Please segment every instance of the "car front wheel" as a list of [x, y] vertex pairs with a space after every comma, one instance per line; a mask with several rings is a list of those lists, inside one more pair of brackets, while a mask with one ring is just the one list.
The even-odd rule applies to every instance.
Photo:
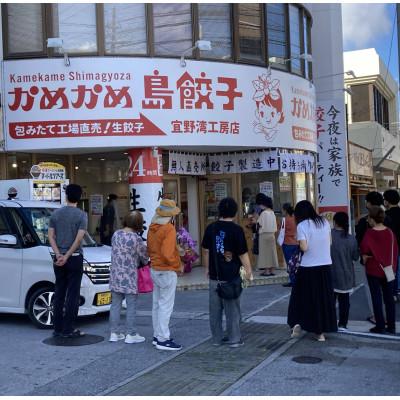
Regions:
[[44, 287], [35, 291], [31, 296], [28, 303], [28, 314], [31, 320], [36, 327], [43, 329], [49, 329], [53, 328], [53, 323], [54, 315], [53, 308], [54, 288], [48, 287]]

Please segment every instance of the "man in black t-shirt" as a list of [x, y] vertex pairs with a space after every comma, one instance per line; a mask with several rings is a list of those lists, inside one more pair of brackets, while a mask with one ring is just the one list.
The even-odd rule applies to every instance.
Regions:
[[[224, 341], [234, 348], [244, 344], [241, 338], [240, 325], [241, 316], [240, 307], [240, 298], [228, 300], [220, 298], [216, 290], [218, 281], [231, 281], [238, 277], [240, 273], [240, 267], [243, 265], [245, 269], [247, 278], [251, 279], [251, 266], [245, 236], [242, 228], [233, 222], [233, 220], [237, 212], [238, 207], [234, 199], [230, 198], [225, 198], [219, 203], [218, 208], [220, 217], [218, 221], [211, 224], [207, 227], [202, 241], [203, 255], [207, 278], [209, 277], [209, 302], [210, 326], [214, 345], [219, 347]], [[228, 338], [223, 338], [222, 319], [222, 312], [225, 311]], [[215, 258], [218, 265], [215, 265]]]
[[[386, 209], [387, 225], [392, 231], [396, 237], [397, 243], [400, 249], [400, 209], [399, 205], [400, 200], [400, 196], [397, 190], [392, 189], [384, 192], [383, 199], [384, 197], [384, 205]], [[394, 285], [394, 295], [398, 297], [399, 301], [400, 293], [399, 291], [400, 287], [399, 279], [400, 279], [399, 269], [397, 267], [396, 277]], [[393, 261], [398, 263], [398, 267], [400, 266], [400, 255], [398, 260]]]

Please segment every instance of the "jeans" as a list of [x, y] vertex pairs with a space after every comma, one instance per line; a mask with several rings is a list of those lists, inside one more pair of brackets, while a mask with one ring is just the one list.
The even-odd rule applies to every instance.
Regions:
[[225, 311], [227, 332], [229, 343], [236, 343], [240, 342], [241, 338], [240, 324], [241, 318], [240, 301], [240, 297], [236, 299], [228, 300], [220, 298], [216, 291], [217, 287], [217, 281], [213, 280], [209, 280], [209, 314], [210, 328], [211, 330], [213, 343], [218, 344], [222, 342], [223, 334], [222, 322], [223, 312]]
[[54, 304], [53, 302], [54, 314], [54, 332], [59, 333], [68, 334], [73, 332], [74, 328], [74, 322], [77, 317], [79, 308], [80, 290], [81, 282], [83, 271], [83, 255], [76, 255], [69, 258], [64, 266], [53, 265], [56, 280], [55, 285]]
[[[295, 252], [298, 248], [298, 245], [291, 245], [283, 244], [282, 247], [283, 254], [285, 259], [286, 265], [288, 265], [290, 259]], [[290, 283], [293, 284], [294, 284], [292, 277], [289, 274]]]
[[335, 302], [337, 299], [339, 306], [339, 319], [338, 326], [341, 327], [347, 327], [347, 325], [349, 317], [350, 303], [349, 299], [350, 297], [350, 293], [339, 293], [335, 292]]
[[151, 274], [154, 286], [153, 291], [153, 304], [152, 308], [153, 336], [157, 338], [158, 341], [163, 342], [170, 339], [170, 335], [169, 324], [174, 305], [175, 296], [177, 281], [177, 274], [173, 271], [158, 271], [151, 268]]
[[377, 329], [385, 330], [385, 323], [382, 306], [382, 296], [385, 306], [388, 329], [395, 329], [395, 304], [393, 296], [393, 282], [387, 282], [386, 278], [381, 278], [369, 275], [367, 275], [368, 282], [371, 294], [376, 324]]
[[110, 310], [110, 327], [111, 333], [121, 333], [120, 322], [121, 308], [123, 299], [125, 298], [127, 307], [126, 312], [126, 334], [133, 335], [136, 333], [136, 312], [137, 294], [129, 294], [119, 293], [112, 290], [112, 302]]

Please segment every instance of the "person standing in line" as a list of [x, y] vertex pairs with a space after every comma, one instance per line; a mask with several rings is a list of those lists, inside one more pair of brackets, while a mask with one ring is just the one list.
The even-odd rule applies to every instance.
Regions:
[[[112, 302], [110, 310], [110, 328], [111, 332], [109, 341], [114, 342], [125, 339], [125, 343], [129, 344], [145, 342], [145, 338], [141, 336], [137, 333], [135, 324], [136, 316], [136, 306], [138, 294], [138, 267], [148, 263], [148, 258], [147, 249], [140, 234], [143, 230], [143, 216], [139, 211], [135, 211], [125, 216], [123, 223], [123, 229], [117, 230], [112, 237], [112, 246], [110, 276], [110, 287], [112, 295]], [[125, 297], [126, 301], [126, 336], [121, 332], [120, 325], [120, 318], [122, 302]]]
[[331, 275], [332, 262], [330, 254], [331, 236], [331, 229], [328, 221], [317, 214], [312, 204], [307, 199], [297, 203], [294, 213], [297, 225], [297, 239], [303, 255], [296, 276], [296, 283], [293, 287], [290, 298], [288, 312], [288, 324], [292, 329], [292, 337], [298, 337], [302, 329], [315, 334], [318, 341], [326, 341], [324, 333], [337, 331], [336, 313]]
[[[376, 322], [376, 326], [370, 329], [371, 333], [383, 334], [387, 332], [395, 335], [395, 303], [393, 295], [393, 289], [394, 281], [388, 282], [385, 274], [383, 268], [391, 265], [395, 274], [397, 267], [395, 260], [398, 258], [398, 248], [396, 238], [392, 231], [383, 224], [385, 216], [383, 209], [377, 206], [372, 206], [369, 210], [369, 215], [368, 222], [371, 227], [366, 233], [361, 244], [361, 252], [366, 270], [367, 277], [372, 299], [373, 306]], [[382, 306], [382, 296], [385, 304], [387, 327], [385, 330], [385, 321]]]
[[[240, 300], [240, 296], [235, 299], [223, 299], [218, 295], [217, 290], [218, 280], [225, 282], [233, 281], [239, 277], [241, 264], [245, 269], [247, 278], [250, 279], [252, 275], [251, 265], [244, 232], [242, 228], [233, 221], [237, 213], [238, 208], [237, 204], [233, 198], [223, 198], [218, 205], [219, 216], [219, 220], [207, 226], [202, 242], [204, 266], [205, 266], [206, 277], [209, 278], [209, 303], [210, 327], [214, 346], [219, 346], [225, 343], [231, 348], [235, 348], [244, 344], [241, 337], [240, 324], [241, 319]], [[223, 311], [226, 315], [227, 337], [224, 339], [222, 324]], [[218, 265], [214, 265], [216, 261]]]
[[275, 276], [274, 269], [279, 267], [277, 254], [275, 234], [277, 230], [277, 224], [275, 215], [273, 209], [273, 204], [271, 198], [262, 193], [258, 193], [256, 196], [256, 203], [260, 208], [262, 210], [257, 220], [257, 227], [259, 238], [259, 244], [258, 249], [259, 253], [257, 259], [257, 269], [265, 271], [260, 274], [262, 276]]
[[[386, 214], [388, 226], [392, 231], [396, 237], [398, 248], [400, 248], [400, 206], [399, 208], [400, 197], [398, 191], [393, 189], [388, 190], [383, 193], [384, 200], [384, 205], [386, 209]], [[396, 278], [393, 286], [394, 288], [394, 294], [399, 302], [400, 298], [400, 276], [399, 272], [400, 260], [400, 256], [397, 261], [397, 265]]]
[[100, 242], [105, 245], [111, 246], [111, 239], [113, 235], [115, 230], [119, 229], [120, 226], [119, 221], [118, 211], [116, 202], [118, 198], [118, 196], [114, 194], [109, 194], [107, 199], [107, 203], [103, 209], [103, 213], [100, 222]]
[[56, 280], [55, 284], [54, 305], [54, 328], [53, 337], [77, 338], [85, 334], [79, 330], [74, 328], [74, 323], [77, 317], [79, 308], [80, 289], [83, 272], [83, 258], [82, 241], [87, 229], [87, 214], [76, 207], [82, 195], [82, 190], [80, 186], [75, 184], [71, 184], [66, 187], [66, 206], [58, 209], [53, 212], [50, 218], [48, 232], [49, 242], [54, 253], [54, 261], [53, 266]]
[[180, 209], [176, 205], [175, 201], [168, 199], [162, 199], [150, 224], [147, 240], [148, 251], [151, 262], [151, 275], [154, 283], [153, 296], [152, 318], [154, 331], [153, 344], [160, 350], [180, 351], [182, 346], [174, 342], [170, 335], [169, 324], [174, 305], [175, 296], [177, 281], [177, 273], [183, 272], [183, 266], [181, 262], [177, 246], [176, 231], [174, 224], [174, 217], [180, 213]]
[[[284, 203], [282, 207], [283, 219], [285, 233], [284, 237], [284, 241], [282, 245], [282, 249], [286, 264], [287, 266], [290, 259], [298, 248], [298, 243], [296, 237], [296, 224], [294, 214], [294, 210], [290, 203]], [[292, 287], [294, 282], [291, 281], [282, 285], [284, 287]]]
[[347, 213], [343, 212], [338, 212], [333, 216], [334, 228], [331, 233], [332, 237], [331, 253], [332, 261], [332, 279], [335, 296], [335, 300], [337, 300], [339, 305], [339, 314], [338, 331], [347, 331], [347, 325], [349, 316], [350, 304], [350, 296], [355, 286], [355, 272], [353, 262], [359, 260], [359, 254], [357, 242], [353, 235], [349, 234], [349, 218]]

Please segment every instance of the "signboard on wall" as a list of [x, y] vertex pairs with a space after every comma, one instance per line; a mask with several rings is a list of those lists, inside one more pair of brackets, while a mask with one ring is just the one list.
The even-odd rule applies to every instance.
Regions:
[[186, 60], [187, 67], [181, 68], [177, 59], [76, 57], [72, 59], [70, 67], [65, 67], [62, 59], [13, 60], [3, 62], [3, 83], [5, 90], [5, 133], [7, 150], [38, 150], [64, 148], [107, 148], [127, 146], [136, 147], [177, 145], [182, 146], [267, 147], [316, 151], [315, 90], [308, 80], [295, 75], [260, 67], [225, 63]]
[[269, 181], [259, 182], [259, 187], [260, 193], [262, 193], [271, 198], [272, 200], [273, 198], [273, 183]]
[[92, 194], [94, 195], [90, 195], [90, 212], [92, 216], [102, 216], [103, 214], [103, 195], [101, 194]]
[[372, 151], [356, 145], [352, 143], [349, 143], [349, 150], [350, 172], [351, 174], [356, 175], [372, 178], [373, 176], [373, 164]]
[[343, 211], [349, 213], [348, 177], [347, 158], [347, 134], [345, 120], [344, 100], [337, 100], [327, 101], [319, 103], [316, 112], [318, 143], [317, 166], [317, 178], [318, 204], [319, 212], [326, 215], [330, 219], [336, 211]]

